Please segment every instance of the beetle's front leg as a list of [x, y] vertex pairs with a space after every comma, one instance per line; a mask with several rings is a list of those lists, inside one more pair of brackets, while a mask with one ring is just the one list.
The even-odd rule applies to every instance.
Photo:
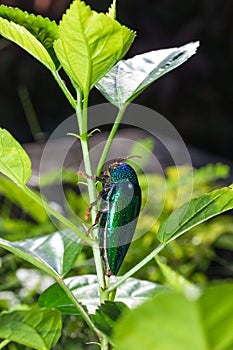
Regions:
[[[110, 179], [109, 175], [105, 174], [101, 174], [99, 177], [95, 176], [93, 176], [93, 177], [79, 170], [78, 175], [84, 177], [88, 179], [96, 180], [102, 182], [102, 183], [104, 187], [103, 188], [99, 193], [96, 200], [94, 202], [90, 203], [86, 211], [86, 213], [84, 219], [86, 222], [89, 219], [91, 211], [94, 206], [98, 204], [98, 203], [103, 197], [110, 189], [111, 187], [107, 185], [106, 184], [110, 183]], [[102, 205], [96, 216], [95, 221], [89, 228], [86, 233], [88, 235], [89, 235], [90, 231], [98, 224], [102, 213], [108, 211], [108, 208], [106, 208]]]

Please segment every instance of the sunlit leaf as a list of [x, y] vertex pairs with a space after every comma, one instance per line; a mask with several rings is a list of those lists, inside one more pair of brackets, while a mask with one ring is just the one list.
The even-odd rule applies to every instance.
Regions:
[[49, 18], [45, 18], [39, 15], [37, 16], [33, 14], [29, 14], [29, 13], [18, 8], [14, 8], [3, 5], [0, 5], [0, 17], [23, 27], [29, 31], [46, 49], [55, 63], [56, 67], [58, 67], [59, 63], [55, 54], [53, 46], [53, 42], [58, 38], [58, 27], [55, 21], [51, 21]]
[[60, 313], [56, 310], [50, 310], [35, 308], [31, 309], [7, 312], [2, 312], [0, 315], [0, 338], [10, 340], [24, 345], [34, 349], [43, 350], [50, 350], [56, 343], [60, 337], [61, 333], [61, 317]]
[[113, 1], [110, 7], [109, 8], [107, 14], [106, 12], [107, 16], [108, 16], [114, 19], [116, 18], [116, 0], [113, 0]]
[[154, 299], [143, 304], [127, 313], [115, 326], [115, 334], [113, 340], [118, 350], [132, 349], [137, 350], [181, 350], [185, 349], [212, 350], [229, 350], [233, 348], [233, 334], [232, 330], [233, 318], [233, 284], [228, 283], [217, 286], [209, 287], [199, 299], [195, 300], [188, 299], [183, 295], [173, 292], [169, 292], [157, 295]]
[[148, 52], [138, 55], [130, 59], [120, 61], [95, 85], [97, 87], [107, 100], [118, 107], [122, 106], [123, 104], [131, 102], [150, 85], [156, 80], [165, 74], [182, 64], [194, 54], [195, 54], [197, 47], [199, 46], [199, 42], [193, 42], [177, 48], [165, 49]]
[[5, 38], [15, 43], [24, 49], [38, 60], [43, 64], [50, 70], [55, 71], [56, 69], [55, 63], [54, 63], [52, 58], [46, 49], [41, 42], [24, 27], [13, 22], [10, 22], [4, 18], [0, 18], [0, 34]]
[[123, 57], [129, 48], [134, 38], [135, 34], [127, 28], [115, 20], [103, 13], [98, 13], [94, 11], [82, 1], [78, 0], [74, 0], [59, 24], [59, 38], [54, 45], [55, 51], [66, 72], [71, 78], [71, 80], [76, 82], [85, 92], [89, 91], [113, 66], [119, 60]]
[[11, 242], [0, 238], [0, 246], [27, 261], [33, 265], [46, 272], [55, 278], [59, 276], [65, 276], [72, 267], [78, 256], [82, 248], [82, 243], [80, 238], [73, 232], [67, 229], [65, 230], [56, 232], [52, 234], [44, 236], [21, 241]]
[[19, 185], [23, 185], [27, 183], [31, 176], [31, 162], [28, 156], [22, 147], [13, 137], [7, 130], [0, 128], [0, 172], [11, 179], [14, 182]]
[[161, 225], [158, 232], [158, 238], [161, 242], [166, 243], [176, 238], [195, 226], [211, 218], [228, 210], [233, 208], [233, 188], [229, 187], [225, 187], [200, 196], [193, 199], [188, 203], [175, 210]]

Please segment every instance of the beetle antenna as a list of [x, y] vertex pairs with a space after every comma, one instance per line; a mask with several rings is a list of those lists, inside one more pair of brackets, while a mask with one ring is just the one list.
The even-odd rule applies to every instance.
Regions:
[[120, 162], [125, 161], [132, 158], [143, 158], [141, 156], [137, 155], [130, 155], [132, 156], [128, 156], [123, 158], [117, 158], [116, 160]]

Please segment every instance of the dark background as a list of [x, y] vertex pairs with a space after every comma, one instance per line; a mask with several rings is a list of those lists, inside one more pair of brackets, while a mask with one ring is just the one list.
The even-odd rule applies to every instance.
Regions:
[[[197, 54], [182, 66], [160, 79], [144, 92], [135, 102], [154, 109], [167, 118], [177, 129], [186, 143], [225, 158], [232, 159], [233, 134], [232, 104], [232, 83], [233, 29], [232, 25], [233, 11], [233, 5], [232, 0], [197, 0], [183, 1], [161, 0], [155, 1], [143, 0], [118, 0], [117, 19], [138, 32], [134, 43], [126, 57], [152, 50], [179, 46], [191, 41], [200, 40], [201, 46]], [[19, 89], [26, 89], [29, 95], [42, 131], [47, 135], [63, 120], [73, 112], [68, 103], [51, 76], [50, 72], [20, 48], [13, 44], [8, 44], [2, 38], [0, 45], [0, 125], [7, 128], [22, 142], [31, 142], [33, 139], [19, 95]], [[5, 0], [0, 3], [18, 7], [22, 9], [49, 17], [58, 21], [65, 10], [71, 2], [66, 0]], [[105, 0], [85, 1], [94, 9], [101, 11], [106, 11], [111, 2]], [[97, 104], [105, 101], [98, 91], [93, 91], [90, 100], [90, 104]]]

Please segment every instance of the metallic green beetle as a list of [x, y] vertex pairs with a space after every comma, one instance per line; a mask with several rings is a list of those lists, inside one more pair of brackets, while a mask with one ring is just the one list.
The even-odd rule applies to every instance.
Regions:
[[[127, 252], [133, 237], [138, 219], [141, 205], [141, 191], [136, 173], [132, 167], [124, 162], [128, 158], [120, 158], [111, 163], [108, 169], [108, 175], [102, 175], [96, 179], [102, 182], [103, 188], [98, 197], [101, 201], [99, 210], [94, 224], [91, 228], [99, 223], [99, 230], [98, 235], [101, 254], [105, 267], [105, 272], [107, 276], [116, 275], [119, 270]], [[97, 203], [97, 201], [89, 206], [87, 211], [86, 218], [87, 219], [93, 206]]]

